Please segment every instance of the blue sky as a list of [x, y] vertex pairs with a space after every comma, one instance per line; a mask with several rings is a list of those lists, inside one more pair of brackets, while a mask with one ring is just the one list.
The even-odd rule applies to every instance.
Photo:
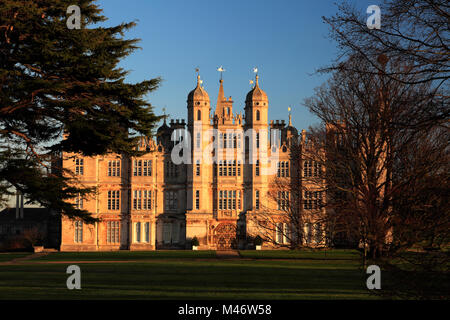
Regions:
[[[328, 27], [320, 17], [333, 15], [336, 11], [335, 1], [323, 0], [316, 1], [298, 0], [293, 1], [249, 0], [196, 0], [190, 1], [158, 0], [102, 0], [97, 3], [104, 9], [103, 14], [109, 18], [108, 25], [137, 20], [137, 26], [125, 34], [126, 38], [141, 38], [141, 48], [121, 62], [121, 66], [130, 71], [127, 81], [135, 82], [159, 76], [163, 79], [161, 87], [147, 97], [159, 115], [165, 106], [171, 118], [187, 118], [186, 99], [188, 92], [194, 88], [196, 83], [195, 67], [199, 67], [204, 86], [210, 96], [213, 109], [216, 103], [220, 76], [216, 69], [222, 65], [226, 70], [223, 75], [225, 95], [233, 97], [233, 112], [243, 112], [245, 96], [250, 89], [249, 80], [255, 78], [251, 68], [258, 66], [261, 85], [269, 96], [269, 119], [288, 119], [288, 106], [292, 105], [293, 124], [300, 130], [319, 122], [302, 104], [303, 99], [314, 94], [314, 88], [326, 81], [326, 76], [313, 75], [317, 68], [331, 63], [337, 54], [336, 44], [328, 38]], [[380, 2], [363, 0], [356, 3], [364, 13], [368, 5]]]

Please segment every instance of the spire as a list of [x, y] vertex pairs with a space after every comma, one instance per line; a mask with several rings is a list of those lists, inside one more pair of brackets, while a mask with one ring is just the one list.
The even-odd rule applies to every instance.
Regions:
[[256, 73], [255, 80], [255, 87], [258, 87], [259, 86], [258, 81], [259, 77]]
[[223, 80], [221, 79], [220, 78], [219, 83], [220, 83], [219, 90], [216, 107], [216, 114], [223, 115], [223, 107], [224, 109], [223, 102], [227, 100], [226, 99], [224, 93], [223, 84]]
[[289, 114], [289, 122], [288, 126], [292, 126], [292, 120], [291, 111], [291, 107], [288, 108]]
[[227, 118], [231, 116], [232, 116], [232, 103], [231, 96], [229, 100], [225, 97], [223, 85], [223, 81], [221, 78], [219, 81], [220, 84], [215, 114], [220, 116], [227, 117]]
[[218, 106], [221, 101], [225, 100], [225, 98], [223, 86], [223, 81], [221, 78], [220, 81], [219, 92], [217, 102], [218, 104]]
[[197, 76], [197, 88], [200, 87], [201, 81], [199, 73]]

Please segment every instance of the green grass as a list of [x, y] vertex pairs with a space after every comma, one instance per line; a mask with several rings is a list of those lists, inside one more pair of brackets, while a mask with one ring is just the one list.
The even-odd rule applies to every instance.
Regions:
[[15, 253], [0, 253], [0, 262], [7, 262], [17, 258], [21, 258], [29, 255], [32, 253], [19, 253], [13, 252]]
[[358, 251], [354, 250], [344, 249], [335, 249], [333, 250], [263, 250], [259, 251], [253, 250], [243, 250], [239, 251], [241, 257], [245, 258], [258, 259], [308, 259], [331, 260], [354, 260], [358, 259], [359, 255]]
[[161, 251], [125, 251], [103, 252], [59, 252], [37, 258], [33, 261], [135, 261], [157, 259], [201, 259], [216, 258], [216, 254], [215, 251], [200, 251], [178, 250], [173, 250]]
[[[245, 259], [227, 260], [215, 259], [215, 251], [155, 251], [157, 252], [54, 253], [25, 265], [0, 266], [0, 299], [271, 299], [370, 299], [375, 298], [365, 287], [366, 275], [359, 267], [359, 261], [355, 259], [291, 259], [279, 260], [261, 259]], [[81, 269], [81, 290], [67, 290], [66, 285], [67, 275], [65, 270], [69, 264], [78, 264]], [[107, 259], [126, 261], [122, 263], [97, 263], [93, 262]], [[88, 261], [92, 263], [63, 263], [63, 261]], [[279, 256], [266, 250], [264, 254], [274, 257]], [[250, 251], [243, 251], [245, 256]], [[45, 263], [53, 261], [58, 263]], [[133, 260], [140, 262], [129, 262]]]

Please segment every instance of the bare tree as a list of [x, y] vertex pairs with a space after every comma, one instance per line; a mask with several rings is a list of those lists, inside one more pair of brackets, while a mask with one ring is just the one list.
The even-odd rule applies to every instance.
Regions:
[[[418, 186], [432, 166], [443, 166], [430, 158], [421, 170], [417, 167], [408, 171], [398, 171], [397, 166], [410, 155], [411, 145], [417, 144], [431, 128], [445, 127], [448, 123], [438, 116], [442, 101], [434, 92], [427, 83], [418, 84], [407, 79], [417, 77], [413, 74], [404, 77], [407, 81], [396, 81], [381, 71], [373, 78], [374, 67], [359, 56], [355, 55], [348, 60], [343, 68], [335, 72], [328, 84], [318, 89], [314, 97], [305, 101], [307, 107], [327, 124], [327, 129], [315, 131], [316, 140], [321, 141], [326, 152], [324, 163], [328, 195], [327, 205], [337, 219], [354, 228], [349, 233], [357, 233], [364, 247], [373, 258], [381, 255], [383, 251], [391, 248], [393, 227], [397, 212], [394, 206], [395, 200], [409, 193], [411, 181], [415, 181]], [[403, 67], [398, 60], [388, 62], [385, 56], [378, 59], [379, 68], [389, 74]], [[436, 152], [443, 152], [442, 145], [427, 145]], [[353, 70], [366, 70], [360, 73]]]
[[[302, 139], [291, 142], [289, 168], [279, 166], [277, 175], [271, 179], [267, 196], [267, 205], [260, 204], [260, 208], [252, 216], [252, 221], [256, 229], [256, 234], [261, 237], [263, 241], [267, 242], [277, 247], [285, 247], [290, 249], [309, 248], [315, 248], [327, 245], [326, 233], [327, 219], [322, 196], [324, 192], [324, 180], [317, 170], [313, 174], [302, 177], [303, 162], [315, 161], [323, 152], [310, 152], [315, 148]], [[305, 195], [311, 194], [311, 198]]]
[[[400, 58], [407, 63], [407, 67], [386, 72], [387, 76], [401, 82], [412, 83], [433, 82], [438, 87], [448, 80], [450, 69], [449, 63], [450, 59], [448, 22], [450, 17], [450, 7], [446, 0], [386, 0], [380, 5], [381, 13], [381, 29], [369, 29], [366, 24], [367, 16], [365, 12], [346, 2], [338, 4], [338, 13], [331, 17], [323, 17], [324, 21], [330, 26], [331, 37], [337, 41], [341, 49], [341, 54], [334, 65], [329, 68], [324, 68], [323, 71], [336, 70], [339, 66], [341, 61], [356, 53], [368, 63], [370, 63], [373, 69], [369, 70], [374, 76], [380, 71], [384, 71], [375, 62], [378, 55], [382, 53], [389, 54], [392, 59]], [[416, 77], [403, 77], [412, 74]]]

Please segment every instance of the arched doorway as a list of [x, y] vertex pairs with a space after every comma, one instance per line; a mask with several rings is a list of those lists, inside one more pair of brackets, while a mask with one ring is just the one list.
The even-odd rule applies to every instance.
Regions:
[[234, 224], [228, 223], [222, 223], [217, 226], [214, 231], [214, 241], [216, 245], [217, 250], [229, 250], [234, 249], [235, 245], [236, 235], [236, 227]]

